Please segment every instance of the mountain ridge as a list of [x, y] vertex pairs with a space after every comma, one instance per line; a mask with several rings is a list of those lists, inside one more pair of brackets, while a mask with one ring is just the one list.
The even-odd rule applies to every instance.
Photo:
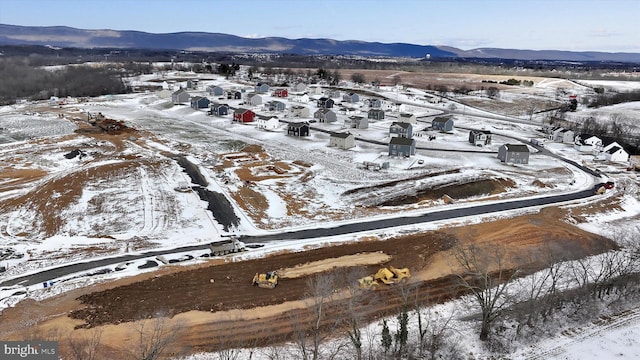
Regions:
[[136, 30], [82, 29], [65, 26], [27, 26], [0, 24], [0, 45], [46, 45], [58, 47], [95, 48], [128, 48], [174, 50], [221, 52], [245, 52], [284, 53], [306, 55], [338, 55], [424, 58], [427, 54], [432, 58], [467, 58], [531, 60], [640, 62], [640, 53], [621, 52], [543, 50], [510, 49], [496, 48], [481, 48], [466, 50], [444, 45], [421, 45], [402, 42], [391, 43], [371, 42], [356, 40], [338, 40], [323, 38], [302, 38], [292, 39], [281, 37], [248, 38], [230, 34], [193, 31], [187, 31], [171, 33], [150, 33]]

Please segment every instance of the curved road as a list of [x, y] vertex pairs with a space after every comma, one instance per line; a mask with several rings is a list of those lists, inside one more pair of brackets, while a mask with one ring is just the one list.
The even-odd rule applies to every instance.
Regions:
[[[258, 236], [242, 236], [242, 241], [246, 243], [257, 243], [268, 241], [298, 239], [307, 239], [349, 234], [416, 224], [492, 213], [558, 203], [586, 198], [594, 195], [594, 191], [590, 189], [569, 194], [557, 195], [481, 205], [423, 213], [411, 216], [388, 218], [347, 224], [331, 227], [301, 230]], [[208, 243], [172, 249], [153, 251], [137, 254], [124, 255], [58, 266], [32, 274], [13, 278], [0, 282], [1, 287], [16, 285], [29, 286], [77, 273], [85, 272], [125, 262], [175, 253], [203, 250], [208, 249]], [[525, 139], [513, 138], [536, 148], [540, 154], [548, 155], [568, 163], [593, 176], [599, 178], [600, 174], [575, 162], [554, 154], [543, 148], [527, 142]], [[388, 144], [366, 139], [357, 139], [371, 143]], [[438, 149], [423, 149], [434, 151], [443, 151]]]
[[[299, 230], [276, 234], [257, 236], [245, 236], [240, 239], [246, 243], [258, 243], [266, 241], [314, 238], [348, 234], [415, 224], [486, 214], [517, 209], [521, 209], [581, 199], [593, 196], [594, 192], [590, 189], [568, 194], [517, 200], [500, 203], [488, 204], [438, 211], [421, 213], [414, 216], [408, 216], [375, 220], [364, 222], [346, 224], [333, 227]], [[0, 286], [22, 285], [26, 286], [40, 283], [72, 274], [139, 259], [181, 252], [204, 250], [208, 248], [208, 244], [202, 244], [166, 250], [153, 251], [132, 255], [125, 255], [65, 265], [42, 271], [34, 274], [26, 275], [0, 282]]]

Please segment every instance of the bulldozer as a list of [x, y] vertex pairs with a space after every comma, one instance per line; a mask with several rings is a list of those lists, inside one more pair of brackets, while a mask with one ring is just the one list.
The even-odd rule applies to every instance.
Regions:
[[256, 273], [252, 280], [252, 284], [261, 288], [268, 288], [272, 289], [276, 287], [278, 283], [278, 276], [276, 271], [270, 271], [265, 273]]
[[359, 286], [364, 289], [370, 289], [374, 290], [378, 288], [381, 283], [388, 285], [399, 283], [406, 283], [411, 276], [409, 268], [396, 268], [392, 266], [382, 268], [376, 272], [376, 274], [367, 276], [362, 278], [358, 280]]

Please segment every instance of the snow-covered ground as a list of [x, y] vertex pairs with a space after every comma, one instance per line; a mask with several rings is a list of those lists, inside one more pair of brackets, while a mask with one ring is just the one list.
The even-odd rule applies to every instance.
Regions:
[[[309, 206], [326, 207], [344, 211], [352, 205], [342, 201], [341, 194], [347, 190], [436, 169], [459, 168], [463, 170], [454, 177], [420, 181], [414, 186], [428, 186], [430, 181], [446, 182], [464, 176], [472, 178], [488, 173], [498, 176], [508, 176], [518, 184], [518, 190], [506, 193], [511, 197], [563, 193], [591, 187], [594, 179], [555, 159], [533, 154], [527, 167], [506, 165], [497, 162], [495, 153], [500, 145], [522, 139], [539, 138], [538, 126], [511, 122], [508, 118], [471, 108], [455, 118], [455, 131], [445, 134], [427, 129], [433, 116], [438, 115], [452, 103], [430, 104], [423, 99], [425, 92], [413, 88], [411, 96], [389, 89], [382, 89], [379, 93], [405, 104], [403, 111], [412, 112], [422, 118], [414, 130], [426, 135], [416, 137], [418, 147], [453, 150], [458, 152], [418, 150], [417, 155], [409, 160], [388, 157], [385, 147], [358, 141], [356, 148], [346, 151], [328, 147], [329, 134], [314, 131], [306, 140], [287, 137], [284, 125], [275, 131], [265, 131], [232, 122], [231, 116], [213, 117], [184, 105], [172, 105], [166, 94], [152, 93], [107, 96], [62, 106], [66, 112], [83, 118], [89, 112], [124, 121], [132, 127], [155, 134], [156, 138], [148, 138], [142, 143], [131, 140], [124, 154], [157, 160], [163, 167], [141, 168], [133, 173], [116, 172], [107, 184], [98, 182], [84, 188], [77, 204], [64, 210], [67, 223], [54, 236], [32, 236], [26, 239], [21, 235], [32, 226], [27, 220], [35, 216], [26, 207], [4, 215], [1, 235], [2, 246], [10, 246], [26, 257], [0, 261], [9, 270], [0, 275], [0, 281], [15, 276], [37, 272], [60, 263], [86, 260], [86, 252], [57, 261], [55, 255], [88, 247], [105, 248], [119, 254], [140, 252], [131, 243], [141, 239], [153, 243], [153, 248], [172, 248], [183, 245], [205, 243], [225, 233], [195, 193], [178, 193], [172, 189], [189, 179], [175, 163], [162, 161], [157, 153], [185, 148], [190, 160], [202, 168], [212, 190], [227, 194], [233, 190], [233, 184], [224, 184], [214, 170], [217, 154], [236, 152], [245, 144], [259, 144], [276, 159], [299, 160], [312, 164], [311, 170], [316, 174], [312, 183], [318, 196]], [[87, 148], [87, 138], [77, 137], [71, 140], [57, 141], [57, 136], [71, 133], [77, 127], [74, 123], [45, 112], [33, 112], [49, 104], [26, 104], [0, 107], [0, 152], [5, 160], [17, 161], [15, 168], [38, 168], [56, 177], [111, 164], [105, 155], [115, 152], [104, 144], [92, 143], [96, 160], [87, 165], [78, 159], [62, 160], [63, 148]], [[549, 352], [549, 358], [563, 359], [586, 358], [588, 351], [613, 351], [631, 359], [636, 354], [634, 336], [640, 333], [638, 321], [631, 320], [605, 334], [596, 326], [568, 339], [556, 338], [536, 344], [535, 349], [524, 349], [512, 358], [533, 358], [536, 351]], [[145, 263], [145, 259], [121, 266], [122, 270], [91, 276], [76, 274], [53, 280], [55, 286], [14, 287], [0, 290], [0, 308], [12, 305], [27, 296], [39, 299], [91, 283], [154, 270], [137, 268]], [[640, 205], [634, 197], [623, 197], [621, 210], [590, 218], [581, 228], [607, 236], [616, 228], [631, 226], [640, 213]], [[286, 205], [271, 181], [258, 186], [268, 202], [267, 217], [284, 223], [287, 219]], [[359, 137], [385, 142], [389, 140], [387, 129], [398, 113], [390, 112], [388, 119], [370, 122], [369, 129], [348, 129]], [[304, 241], [272, 244], [231, 258], [239, 259], [262, 256], [285, 249], [295, 250], [310, 245]], [[494, 135], [492, 144], [484, 148], [477, 148], [468, 143], [467, 128], [490, 130]], [[191, 95], [206, 95], [204, 89], [209, 85], [250, 90], [249, 86], [209, 75], [209, 80], [200, 80], [199, 91], [190, 91]], [[578, 153], [570, 145], [548, 144], [547, 149], [580, 162], [592, 160], [592, 156]], [[260, 225], [236, 207], [241, 220], [237, 230], [243, 233], [261, 233]], [[379, 173], [365, 172], [354, 165], [364, 161], [389, 162], [390, 170]], [[310, 108], [311, 117], [304, 119], [290, 119], [288, 112], [276, 114], [283, 120], [311, 120], [316, 108], [315, 102], [300, 104], [266, 95], [262, 103], [272, 100], [284, 101], [288, 106], [303, 105]], [[441, 313], [456, 312], [469, 307], [462, 298], [437, 308]], [[345, 114], [340, 114], [336, 124], [313, 123], [312, 126], [331, 131], [344, 131]], [[553, 81], [537, 83], [538, 96], [549, 95], [554, 91]], [[28, 188], [18, 187], [0, 194], [0, 201], [27, 193]], [[464, 345], [479, 358], [483, 358], [481, 343], [468, 340]], [[627, 111], [630, 116], [637, 116], [638, 104], [618, 104], [615, 111]], [[134, 85], [159, 84], [157, 74], [135, 79]], [[474, 330], [460, 322], [460, 339], [475, 339]], [[321, 218], [305, 227], [330, 226], [345, 223]], [[34, 151], [36, 146], [25, 139], [47, 137], [52, 141], [40, 143], [47, 151]], [[401, 231], [421, 231], [435, 229], [444, 224], [430, 223]], [[543, 192], [532, 184], [535, 179], [554, 185]], [[177, 254], [175, 259], [187, 254], [196, 257], [187, 264], [199, 261], [201, 253]], [[321, 242], [346, 241], [349, 237], [335, 237]], [[241, 107], [240, 100], [225, 100], [233, 107]], [[407, 207], [404, 214], [429, 209]], [[429, 210], [436, 210], [446, 205], [436, 202]], [[603, 116], [599, 113], [588, 114], [586, 110], [576, 115]], [[602, 339], [617, 339], [624, 335], [626, 340], [607, 342]], [[134, 189], [127, 185], [134, 179], [139, 186]], [[254, 111], [266, 114], [262, 106], [255, 106]], [[446, 208], [470, 205], [463, 201]], [[480, 222], [481, 218], [463, 220], [469, 223]], [[619, 169], [625, 166], [612, 164], [610, 169]], [[363, 106], [360, 111], [365, 117], [367, 108]], [[394, 233], [399, 229], [388, 229], [386, 234]], [[93, 212], [101, 216], [87, 216]]]

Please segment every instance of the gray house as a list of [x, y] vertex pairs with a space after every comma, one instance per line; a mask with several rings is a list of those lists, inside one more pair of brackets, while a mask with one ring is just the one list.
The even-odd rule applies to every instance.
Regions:
[[332, 98], [325, 97], [321, 97], [317, 102], [317, 107], [320, 108], [324, 108], [326, 109], [333, 108], [334, 104], [334, 100], [330, 99]]
[[286, 104], [283, 102], [275, 100], [271, 100], [273, 101], [269, 101], [266, 105], [266, 107], [268, 111], [284, 111], [286, 108]]
[[198, 80], [196, 79], [188, 79], [186, 85], [187, 89], [189, 89], [194, 90], [198, 88]]
[[389, 143], [388, 152], [389, 156], [398, 156], [409, 157], [415, 154], [416, 141], [413, 139], [398, 137], [392, 137]]
[[261, 83], [257, 83], [254, 89], [254, 92], [259, 93], [268, 93], [269, 91], [269, 87], [267, 84]]
[[329, 147], [336, 147], [342, 149], [349, 149], [355, 147], [355, 139], [354, 135], [348, 132], [341, 133], [331, 133], [329, 139], [330, 142]]
[[368, 112], [368, 117], [369, 119], [380, 120], [384, 119], [385, 115], [385, 113], [383, 110], [379, 109], [370, 109]]
[[294, 117], [309, 117], [310, 115], [310, 111], [307, 107], [299, 105], [295, 105], [291, 107], [291, 116]]
[[309, 136], [309, 130], [310, 128], [308, 123], [306, 122], [299, 122], [297, 123], [289, 123], [287, 129], [287, 133], [288, 135], [297, 136]]
[[212, 96], [222, 96], [224, 93], [224, 89], [218, 86], [208, 86], [207, 89], [206, 88], [208, 94]]
[[307, 87], [306, 84], [302, 83], [298, 83], [291, 87], [291, 90], [294, 92], [301, 92], [305, 91]]
[[255, 93], [248, 93], [247, 96], [245, 103], [253, 106], [262, 104], [262, 97], [259, 95]]
[[190, 104], [191, 108], [196, 109], [205, 109], [209, 107], [210, 101], [208, 98], [199, 96], [195, 96], [190, 99]]
[[242, 98], [242, 91], [232, 90], [227, 92], [227, 99], [234, 100], [238, 100]]
[[370, 98], [372, 99], [368, 99], [369, 106], [374, 109], [380, 109], [382, 106], [382, 102], [380, 99], [376, 98]]
[[172, 103], [175, 104], [182, 104], [190, 101], [190, 96], [184, 89], [180, 89], [172, 93]]
[[359, 102], [359, 95], [355, 93], [351, 93], [343, 95], [343, 101], [351, 103], [355, 103]]
[[218, 103], [211, 105], [211, 107], [210, 114], [216, 116], [221, 116], [228, 115], [229, 111], [229, 105], [225, 104], [216, 104]]
[[500, 146], [498, 150], [498, 154], [497, 158], [501, 161], [506, 163], [519, 164], [528, 164], [530, 154], [529, 149], [526, 145], [520, 144], [505, 144]]
[[435, 130], [443, 131], [445, 132], [449, 132], [453, 130], [453, 127], [454, 123], [451, 117], [437, 117], [432, 120], [432, 128]]
[[404, 122], [413, 124], [417, 124], [417, 119], [415, 115], [411, 113], [400, 113], [398, 117], [398, 121], [400, 122]]
[[368, 119], [364, 117], [360, 116], [351, 116], [346, 119], [344, 123], [347, 128], [366, 129], [368, 128]]
[[469, 142], [475, 145], [476, 146], [482, 146], [491, 144], [492, 136], [491, 132], [490, 131], [482, 130], [471, 130], [469, 134]]
[[392, 137], [412, 138], [412, 124], [408, 123], [398, 122], [393, 122], [389, 129], [389, 136]]
[[329, 109], [324, 108], [322, 109], [318, 109], [314, 114], [314, 118], [319, 120], [319, 122], [332, 123], [337, 121], [337, 117], [336, 113]]

